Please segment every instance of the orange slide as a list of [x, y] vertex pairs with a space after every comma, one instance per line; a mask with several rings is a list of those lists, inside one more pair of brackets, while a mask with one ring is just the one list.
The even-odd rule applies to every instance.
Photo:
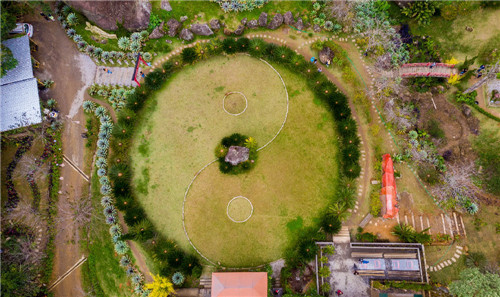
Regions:
[[394, 175], [394, 169], [392, 160], [389, 154], [382, 155], [382, 167], [383, 173], [382, 180], [381, 199], [384, 207], [382, 207], [382, 213], [384, 218], [393, 218], [397, 215], [398, 211], [396, 198], [397, 198], [396, 187]]

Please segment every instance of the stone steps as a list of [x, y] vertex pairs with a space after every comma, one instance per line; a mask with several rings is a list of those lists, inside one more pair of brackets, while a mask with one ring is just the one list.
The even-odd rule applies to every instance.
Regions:
[[344, 226], [343, 225], [339, 233], [334, 236], [333, 237], [333, 242], [338, 243], [349, 243], [350, 241], [350, 235], [348, 227]]

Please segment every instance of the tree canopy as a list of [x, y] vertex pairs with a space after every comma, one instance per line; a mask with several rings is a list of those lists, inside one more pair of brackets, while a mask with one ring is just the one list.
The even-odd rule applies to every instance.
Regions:
[[166, 297], [175, 292], [173, 285], [168, 278], [158, 275], [156, 276], [152, 275], [154, 281], [151, 283], [146, 284], [145, 287], [148, 290], [150, 290], [149, 297]]
[[500, 278], [497, 274], [487, 273], [482, 274], [478, 268], [473, 268], [464, 270], [460, 274], [460, 279], [451, 283], [450, 288], [450, 292], [453, 296], [460, 297], [500, 297]]

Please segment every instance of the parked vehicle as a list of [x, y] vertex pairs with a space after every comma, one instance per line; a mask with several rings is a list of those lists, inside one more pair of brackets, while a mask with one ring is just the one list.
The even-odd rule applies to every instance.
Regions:
[[11, 31], [10, 34], [16, 34], [23, 33], [27, 34], [30, 39], [33, 35], [33, 27], [31, 24], [25, 23], [16, 23], [16, 28]]

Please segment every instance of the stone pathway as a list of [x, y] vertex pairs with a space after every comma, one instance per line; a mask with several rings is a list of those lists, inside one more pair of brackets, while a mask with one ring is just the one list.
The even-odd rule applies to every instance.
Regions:
[[[110, 67], [98, 66], [94, 79], [94, 83], [101, 85], [114, 85], [131, 86], [136, 87], [137, 85], [132, 79], [133, 74], [134, 70], [134, 67]], [[108, 69], [113, 73], [108, 73], [104, 69]], [[139, 70], [142, 71], [142, 69]]]
[[444, 261], [434, 266], [430, 266], [426, 267], [429, 271], [434, 272], [438, 271], [444, 268], [445, 267], [449, 266], [456, 262], [459, 259], [463, 252], [463, 247], [458, 245], [457, 244], [455, 251], [455, 253], [452, 258]]

